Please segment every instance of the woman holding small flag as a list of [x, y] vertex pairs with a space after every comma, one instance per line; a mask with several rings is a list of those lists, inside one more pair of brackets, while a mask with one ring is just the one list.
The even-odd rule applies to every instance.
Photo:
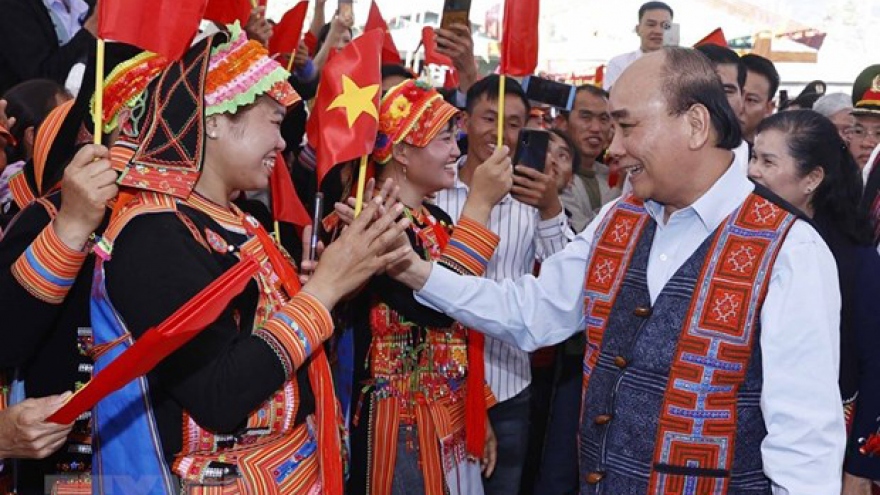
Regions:
[[[288, 106], [300, 100], [287, 81], [289, 74], [256, 42], [247, 40], [236, 24], [229, 33], [217, 33], [197, 43], [156, 78], [134, 112], [141, 117], [138, 136], [119, 139], [112, 150], [115, 165], [121, 169], [120, 190], [113, 216], [100, 242], [101, 257], [96, 266], [93, 287], [92, 316], [96, 378], [111, 371], [114, 361], [129, 355], [156, 330], [181, 326], [171, 320], [213, 311], [221, 315], [179, 350], [168, 349], [169, 339], [160, 339], [143, 354], [171, 352], [156, 368], [107, 396], [93, 410], [95, 424], [93, 484], [96, 493], [131, 493], [164, 495], [174, 493], [342, 494], [343, 474], [338, 410], [322, 342], [333, 332], [329, 311], [342, 296], [395, 259], [400, 249], [384, 254], [406, 226], [407, 220], [395, 221], [402, 207], [383, 209], [373, 201], [364, 213], [325, 253], [310, 281], [301, 289], [288, 254], [275, 243], [258, 222], [235, 207], [229, 199], [234, 191], [267, 188], [277, 152], [285, 147], [278, 128]], [[247, 275], [244, 291], [216, 291], [204, 299], [205, 291], [232, 273]]]
[[[385, 275], [376, 275], [353, 302], [348, 316], [354, 328], [355, 387], [363, 387], [352, 403], [351, 428], [352, 462], [348, 493], [386, 495], [396, 493], [440, 495], [482, 493], [481, 470], [488, 477], [495, 464], [495, 440], [487, 421], [486, 410], [495, 400], [484, 380], [481, 337], [444, 315], [418, 303], [410, 290]], [[459, 153], [454, 136], [458, 110], [444, 101], [440, 94], [422, 81], [407, 80], [386, 92], [379, 113], [379, 134], [372, 158], [379, 166], [379, 179], [396, 183], [410, 227], [406, 231], [408, 243], [425, 259], [438, 260], [458, 272], [481, 275], [497, 244], [497, 236], [485, 228], [491, 208], [510, 190], [513, 172], [506, 152], [499, 151], [478, 168], [461, 221], [453, 230], [451, 217], [428, 201], [433, 193], [451, 186]], [[340, 203], [336, 210], [345, 221], [352, 221], [353, 211]], [[477, 254], [473, 259], [464, 253]]]

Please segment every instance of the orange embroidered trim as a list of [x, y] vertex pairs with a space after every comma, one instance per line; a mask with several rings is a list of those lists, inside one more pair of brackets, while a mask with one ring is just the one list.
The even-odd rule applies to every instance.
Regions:
[[11, 268], [12, 274], [23, 288], [35, 297], [50, 304], [59, 304], [63, 301], [73, 284], [86, 257], [86, 253], [72, 249], [63, 243], [54, 231], [53, 224], [49, 223], [34, 241], [16, 261]]
[[452, 236], [439, 261], [445, 266], [460, 274], [469, 275], [474, 275], [483, 273], [500, 240], [499, 236], [478, 223], [463, 216], [453, 231]]
[[299, 292], [291, 301], [284, 306], [259, 330], [254, 335], [266, 342], [281, 360], [287, 376], [291, 376], [316, 349], [332, 334], [333, 324], [329, 311], [314, 297], [304, 292]]

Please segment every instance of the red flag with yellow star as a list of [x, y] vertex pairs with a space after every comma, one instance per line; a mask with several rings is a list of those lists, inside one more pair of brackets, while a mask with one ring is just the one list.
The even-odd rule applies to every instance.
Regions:
[[319, 184], [328, 171], [338, 164], [370, 154], [374, 148], [378, 127], [378, 111], [381, 83], [381, 55], [385, 33], [375, 28], [361, 35], [336, 54], [323, 68], [314, 106], [307, 125], [308, 139], [315, 149], [317, 157], [317, 175]]

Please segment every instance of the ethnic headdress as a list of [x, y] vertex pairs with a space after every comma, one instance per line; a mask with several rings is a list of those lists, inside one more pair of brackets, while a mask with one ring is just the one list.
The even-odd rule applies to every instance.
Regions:
[[249, 41], [236, 23], [229, 33], [220, 32], [207, 37], [190, 48], [182, 59], [171, 63], [150, 84], [142, 103], [145, 108], [136, 136], [123, 136], [110, 151], [114, 164], [124, 164], [119, 182], [119, 186], [157, 192], [184, 199], [190, 195], [198, 179], [204, 159], [205, 137], [205, 121], [207, 116], [222, 113], [234, 113], [241, 108], [254, 103], [259, 96], [266, 95], [286, 106], [299, 101], [299, 97], [287, 81], [289, 73], [269, 57], [266, 49], [254, 41]]
[[852, 97], [853, 103], [852, 115], [871, 115], [880, 116], [880, 63], [869, 67], [862, 71], [856, 79], [853, 88], [853, 93]]
[[265, 94], [287, 108], [301, 100], [288, 81], [290, 74], [277, 62], [270, 58], [268, 51], [264, 46], [253, 40], [248, 40], [237, 22], [230, 26], [230, 41], [212, 49], [205, 98], [208, 116], [223, 113], [235, 113], [240, 108], [254, 103], [258, 97]]
[[[150, 52], [144, 52], [120, 64], [105, 78], [104, 85], [102, 108], [102, 119], [104, 132], [108, 133], [121, 124], [125, 126], [125, 117], [120, 124], [119, 118], [125, 114], [124, 109], [130, 109], [136, 106], [138, 100], [144, 93], [148, 85], [168, 64], [168, 60], [163, 56]], [[94, 119], [95, 109], [95, 101], [94, 96], [91, 101], [91, 112]]]
[[[52, 189], [61, 179], [65, 167], [75, 154], [80, 144], [91, 140], [92, 121], [90, 109], [90, 102], [95, 90], [95, 79], [91, 75], [96, 72], [96, 56], [93, 43], [86, 64], [85, 74], [79, 91], [75, 99], [59, 122], [54, 122], [52, 132], [45, 134], [47, 140], [35, 146], [34, 156], [40, 155], [40, 159], [45, 166], [39, 179], [35, 179], [33, 185], [41, 184], [39, 190], [33, 190], [37, 195], [44, 194]], [[107, 42], [104, 60], [105, 75], [114, 70], [118, 65], [142, 52], [139, 48], [122, 43]]]
[[389, 90], [383, 98], [380, 106], [379, 131], [373, 157], [377, 163], [386, 164], [391, 158], [393, 145], [403, 142], [418, 147], [425, 147], [446, 126], [450, 119], [459, 113], [458, 109], [445, 101], [440, 94], [426, 82], [414, 80], [408, 80]]

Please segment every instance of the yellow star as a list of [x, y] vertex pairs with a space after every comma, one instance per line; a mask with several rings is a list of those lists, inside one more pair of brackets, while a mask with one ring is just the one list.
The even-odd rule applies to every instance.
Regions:
[[342, 75], [343, 90], [326, 109], [331, 110], [337, 108], [344, 108], [347, 115], [348, 126], [352, 127], [361, 114], [365, 113], [378, 120], [378, 113], [374, 101], [374, 97], [378, 92], [380, 86], [375, 84], [363, 87], [360, 87], [346, 75]]

